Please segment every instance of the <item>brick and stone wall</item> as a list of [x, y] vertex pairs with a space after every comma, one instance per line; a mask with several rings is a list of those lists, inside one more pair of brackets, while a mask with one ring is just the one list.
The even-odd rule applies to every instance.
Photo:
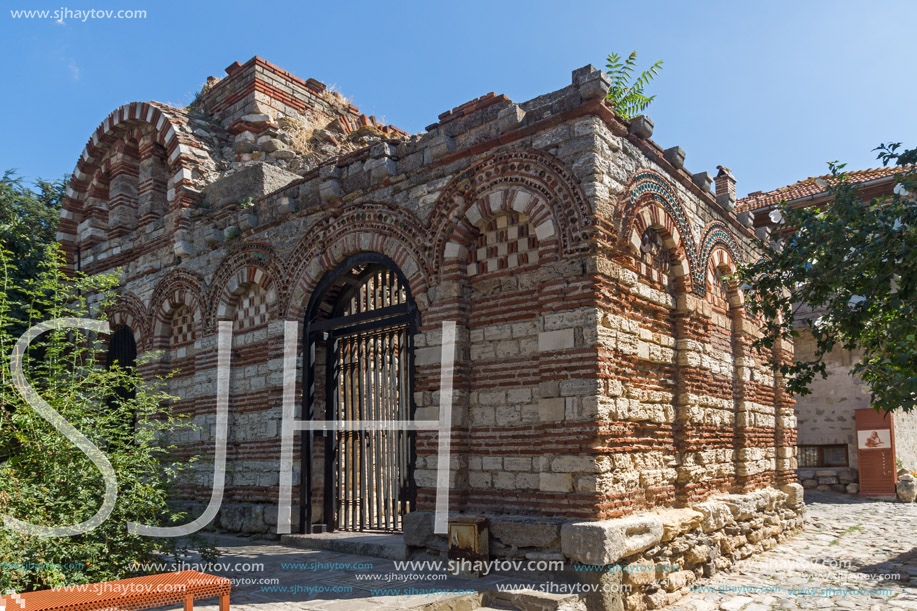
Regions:
[[[574, 71], [571, 85], [521, 104], [490, 93], [444, 113], [419, 136], [388, 128], [360, 131], [320, 84], [302, 81], [258, 58], [233, 66], [187, 110], [135, 103], [118, 109], [98, 128], [79, 162], [62, 217], [61, 237], [71, 263], [92, 274], [120, 266], [124, 284], [111, 320], [132, 326], [141, 352], [159, 351], [144, 370], [150, 375], [178, 370], [168, 383], [180, 409], [202, 429], [177, 439], [179, 458], [201, 453], [212, 441], [215, 419], [217, 321], [234, 320], [227, 489], [216, 526], [229, 531], [275, 532], [281, 419], [283, 320], [302, 321], [310, 298], [324, 275], [355, 254], [371, 252], [386, 256], [402, 271], [417, 307], [413, 397], [418, 421], [438, 419], [442, 321], [457, 322], [450, 472], [451, 512], [489, 518], [493, 554], [510, 557], [538, 555], [600, 565], [677, 559], [684, 571], [642, 584], [626, 602], [629, 609], [675, 597], [697, 578], [772, 544], [797, 526], [802, 509], [796, 475], [794, 405], [769, 367], [769, 357], [750, 348], [757, 326], [745, 312], [741, 290], [729, 277], [738, 264], [761, 256], [751, 231], [733, 215], [734, 179], [722, 167], [714, 194], [710, 174], [687, 172], [681, 149], [663, 150], [650, 140], [652, 124], [642, 118], [626, 124], [606, 105], [607, 76], [591, 67]], [[419, 430], [416, 443], [417, 510], [405, 519], [405, 538], [417, 554], [440, 554], [446, 541], [432, 534], [437, 436]], [[180, 493], [184, 501], [201, 507], [209, 500], [212, 469], [205, 459]], [[291, 150], [304, 121], [313, 127], [308, 147]], [[776, 356], [789, 359], [791, 347], [781, 346]], [[294, 482], [299, 482], [299, 455], [294, 457]]]

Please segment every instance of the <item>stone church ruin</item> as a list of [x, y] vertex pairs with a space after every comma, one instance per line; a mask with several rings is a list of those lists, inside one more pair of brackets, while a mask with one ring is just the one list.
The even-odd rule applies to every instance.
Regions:
[[[796, 474], [794, 405], [763, 355], [750, 348], [758, 327], [745, 310], [741, 289], [729, 277], [739, 264], [762, 256], [747, 219], [735, 215], [735, 181], [726, 167], [715, 176], [687, 171], [680, 147], [664, 150], [653, 141], [649, 119], [622, 120], [606, 102], [607, 76], [590, 66], [573, 71], [571, 84], [521, 104], [492, 93], [452, 108], [417, 136], [378, 122], [314, 79], [302, 80], [257, 57], [212, 79], [191, 106], [181, 109], [155, 102], [135, 102], [116, 109], [97, 127], [79, 158], [62, 213], [59, 237], [72, 267], [91, 274], [121, 268], [120, 301], [110, 310], [112, 355], [157, 355], [141, 369], [149, 377], [176, 370], [168, 389], [201, 430], [178, 437], [178, 458], [212, 453], [215, 420], [217, 329], [220, 320], [233, 322], [228, 459], [223, 504], [214, 526], [235, 533], [277, 533], [284, 322], [300, 322], [296, 418], [340, 420], [437, 420], [443, 321], [454, 321], [457, 329], [451, 435], [450, 520], [483, 523], [491, 558], [556, 559], [591, 565], [668, 565], [647, 580], [627, 572], [578, 573], [578, 578], [633, 585], [632, 592], [601, 604], [637, 609], [671, 602], [697, 580], [776, 543], [800, 524], [804, 505]], [[343, 431], [297, 434], [293, 467], [293, 533], [354, 531], [401, 532], [412, 555], [446, 557], [447, 539], [433, 532], [438, 433], [431, 431]], [[213, 471], [205, 460], [180, 494], [194, 519], [209, 502]], [[781, 346], [777, 358], [791, 359], [791, 346]]]

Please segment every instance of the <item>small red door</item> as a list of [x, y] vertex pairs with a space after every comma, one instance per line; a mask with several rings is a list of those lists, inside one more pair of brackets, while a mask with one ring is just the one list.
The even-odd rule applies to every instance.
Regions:
[[857, 449], [859, 468], [859, 494], [864, 496], [887, 495], [896, 495], [897, 472], [895, 455], [893, 415], [871, 409], [856, 409], [855, 414], [857, 437]]

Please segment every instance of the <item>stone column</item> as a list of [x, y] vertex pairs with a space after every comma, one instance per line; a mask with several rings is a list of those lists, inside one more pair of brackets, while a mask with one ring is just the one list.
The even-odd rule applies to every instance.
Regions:
[[[420, 312], [421, 323], [414, 337], [415, 357], [414, 399], [416, 407], [415, 420], [436, 421], [440, 419], [440, 399], [443, 343], [442, 326], [443, 321], [454, 321], [456, 325], [456, 337], [452, 390], [449, 476], [450, 492], [449, 506], [452, 511], [460, 510], [465, 505], [468, 486], [468, 443], [470, 370], [467, 290], [460, 274], [451, 274], [444, 270], [442, 283], [428, 289], [425, 295], [415, 296]], [[439, 435], [436, 431], [416, 431], [416, 465], [414, 475], [417, 491], [417, 503], [418, 515], [404, 521], [406, 540], [421, 540], [423, 535], [408, 534], [411, 529], [426, 529], [431, 512], [435, 510]]]
[[[776, 421], [774, 433], [776, 445], [775, 474], [778, 484], [791, 484], [796, 482], [795, 471], [797, 467], [796, 450], [796, 418], [793, 398], [786, 390], [784, 378], [777, 372], [775, 378], [775, 391], [774, 402]], [[793, 359], [793, 346], [781, 340], [777, 345], [775, 351], [778, 361], [782, 363], [790, 363]]]

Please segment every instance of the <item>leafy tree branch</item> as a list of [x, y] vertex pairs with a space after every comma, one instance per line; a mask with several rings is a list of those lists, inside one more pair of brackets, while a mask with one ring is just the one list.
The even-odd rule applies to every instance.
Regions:
[[[778, 365], [792, 393], [805, 395], [816, 376], [826, 377], [825, 356], [836, 348], [862, 351], [862, 359], [852, 367], [852, 374], [859, 376], [870, 389], [873, 407], [889, 412], [899, 409], [907, 412], [917, 406], [917, 257], [913, 256], [917, 245], [917, 170], [906, 165], [895, 176], [894, 192], [865, 202], [857, 186], [849, 181], [842, 163], [830, 163], [831, 176], [824, 188], [832, 196], [829, 204], [813, 207], [792, 207], [783, 201], [770, 217], [779, 224], [780, 248], [773, 250], [769, 257], [739, 269], [739, 279], [744, 283], [749, 311], [762, 320], [762, 335], [754, 342], [758, 349], [772, 349], [779, 339], [797, 338], [801, 327], [809, 331], [815, 342], [814, 358]], [[877, 149], [884, 164], [904, 165], [917, 161], [917, 149], [898, 152], [901, 144], [887, 144]], [[798, 309], [812, 309], [813, 315], [800, 320]]]
[[632, 80], [636, 64], [637, 52], [633, 51], [625, 60], [615, 52], [607, 57], [606, 72], [611, 79], [611, 83], [606, 99], [611, 100], [617, 113], [626, 119], [630, 119], [644, 112], [656, 96], [647, 96], [644, 92], [645, 88], [658, 74], [664, 64], [661, 60], [656, 62], [640, 73], [636, 80]]

